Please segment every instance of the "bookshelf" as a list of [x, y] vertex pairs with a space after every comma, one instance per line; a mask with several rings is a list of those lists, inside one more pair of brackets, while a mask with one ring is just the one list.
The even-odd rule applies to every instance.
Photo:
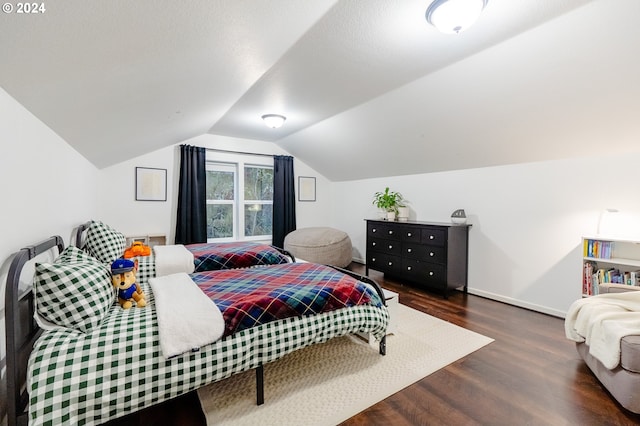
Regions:
[[582, 274], [582, 296], [586, 297], [598, 294], [598, 286], [603, 284], [615, 286], [640, 288], [640, 241], [627, 239], [584, 236], [582, 240], [583, 251]]

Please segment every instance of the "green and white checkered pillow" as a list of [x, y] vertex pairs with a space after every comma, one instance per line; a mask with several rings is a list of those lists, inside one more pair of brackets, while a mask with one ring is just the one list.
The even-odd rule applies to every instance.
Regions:
[[111, 275], [107, 266], [95, 260], [67, 260], [74, 257], [78, 254], [65, 251], [54, 263], [42, 263], [36, 264], [36, 272], [34, 286], [37, 316], [57, 326], [73, 329], [83, 332], [87, 332], [101, 324], [107, 313], [115, 301], [115, 293], [111, 283]]
[[90, 254], [102, 262], [110, 265], [115, 260], [123, 256], [126, 245], [126, 237], [121, 233], [101, 222], [97, 221], [93, 221], [87, 231], [86, 240], [83, 248]]
[[58, 264], [79, 263], [95, 263], [100, 261], [86, 252], [74, 246], [67, 246], [54, 262]]

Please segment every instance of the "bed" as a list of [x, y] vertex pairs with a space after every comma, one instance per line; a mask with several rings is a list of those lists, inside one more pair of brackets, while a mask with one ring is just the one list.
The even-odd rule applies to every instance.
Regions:
[[[19, 290], [21, 272], [29, 260], [52, 248], [62, 253], [50, 264], [46, 262], [37, 267], [46, 269], [59, 262], [65, 267], [81, 269], [83, 276], [104, 274], [105, 266], [74, 246], [64, 249], [61, 237], [53, 237], [43, 242], [20, 250], [11, 263], [6, 291], [7, 323], [8, 410], [10, 425], [24, 418], [27, 405], [30, 424], [91, 424], [102, 423], [180, 395], [239, 372], [255, 369], [257, 404], [263, 403], [263, 365], [303, 347], [350, 333], [369, 333], [379, 340], [379, 353], [384, 356], [386, 349], [385, 333], [389, 318], [382, 291], [374, 281], [337, 268], [314, 264], [294, 263], [239, 270], [213, 271], [191, 274], [195, 283], [222, 306], [221, 311], [226, 312], [230, 305], [228, 292], [215, 293], [215, 287], [221, 283], [229, 283], [234, 275], [255, 284], [255, 288], [260, 288], [260, 281], [287, 280], [275, 268], [296, 270], [300, 277], [308, 277], [309, 271], [303, 268], [319, 269], [323, 275], [332, 275], [340, 281], [354, 281], [365, 287], [369, 299], [363, 304], [340, 307], [326, 311], [272, 320], [258, 325], [247, 325], [226, 329], [223, 337], [211, 343], [169, 358], [163, 356], [160, 341], [155, 299], [148, 282], [139, 281], [147, 294], [148, 304], [145, 308], [122, 309], [93, 283], [101, 280], [96, 276], [84, 281], [84, 288], [74, 289], [73, 294], [88, 292], [99, 295], [89, 319], [73, 311], [80, 305], [66, 302], [59, 294], [49, 298], [61, 303], [55, 311], [63, 319], [72, 323], [44, 331], [31, 318], [47, 297], [48, 276], [38, 268], [33, 289]], [[217, 284], [211, 281], [211, 276], [221, 275]], [[103, 320], [91, 324], [96, 315], [101, 315]], [[270, 272], [281, 278], [267, 278]], [[322, 286], [329, 280], [321, 278]], [[72, 313], [64, 312], [69, 305]]]
[[[221, 243], [205, 243], [182, 245], [155, 246], [150, 256], [138, 256], [139, 268], [139, 275], [149, 278], [158, 275], [166, 275], [176, 272], [197, 272], [224, 269], [245, 268], [295, 262], [295, 257], [289, 252], [281, 248], [268, 244], [249, 241], [238, 241]], [[105, 263], [111, 263], [116, 259], [123, 256], [126, 246], [126, 237], [121, 233], [103, 222], [92, 220], [78, 226], [75, 231], [74, 244]]]

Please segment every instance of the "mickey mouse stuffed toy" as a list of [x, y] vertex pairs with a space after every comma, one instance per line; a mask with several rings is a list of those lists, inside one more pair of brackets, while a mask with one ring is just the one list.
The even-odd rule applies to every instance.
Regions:
[[111, 265], [112, 282], [114, 286], [118, 291], [118, 300], [123, 309], [131, 309], [133, 300], [139, 308], [146, 306], [145, 296], [141, 288], [136, 282], [136, 274], [138, 266], [138, 260], [133, 261], [121, 258], [115, 260]]

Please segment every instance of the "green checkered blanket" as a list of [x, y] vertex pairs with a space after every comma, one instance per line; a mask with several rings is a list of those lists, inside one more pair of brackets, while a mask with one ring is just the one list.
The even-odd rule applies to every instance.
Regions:
[[36, 344], [29, 360], [27, 384], [30, 396], [29, 413], [31, 425], [99, 424], [188, 392], [207, 384], [275, 360], [295, 350], [339, 336], [357, 332], [370, 332], [380, 337], [386, 329], [389, 317], [386, 308], [365, 305], [342, 309], [308, 317], [284, 319], [241, 331], [204, 347], [200, 351], [184, 354], [168, 360], [161, 355], [154, 299], [145, 279], [141, 284], [147, 296], [148, 307], [124, 310], [115, 304], [99, 328], [86, 333], [70, 330], [45, 331]]

